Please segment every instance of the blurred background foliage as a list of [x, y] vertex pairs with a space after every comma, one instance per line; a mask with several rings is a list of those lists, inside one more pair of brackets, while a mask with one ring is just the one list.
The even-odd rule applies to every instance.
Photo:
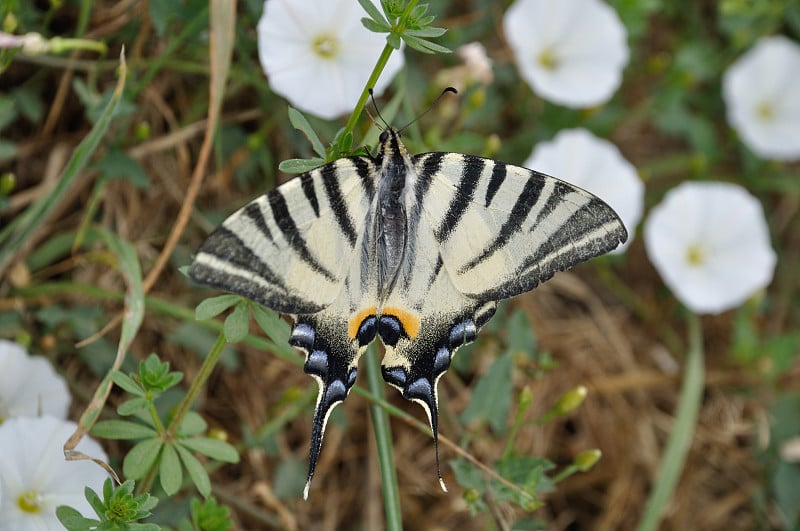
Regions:
[[[780, 33], [800, 41], [800, 4], [793, 0], [610, 1], [628, 31], [631, 56], [620, 91], [604, 106], [576, 111], [538, 99], [520, 78], [499, 27], [508, 2], [455, 0], [432, 3], [430, 11], [447, 33], [435, 41], [452, 49], [474, 40], [484, 44], [493, 63], [494, 81], [446, 99], [408, 131], [407, 144], [412, 152], [435, 150], [473, 153], [521, 163], [534, 145], [569, 127], [584, 127], [616, 144], [646, 182], [646, 211], [677, 183], [693, 179], [738, 182], [764, 204], [779, 261], [771, 288], [739, 309], [703, 319], [708, 372], [696, 438], [663, 529], [796, 529], [800, 522], [800, 465], [781, 451], [800, 434], [800, 274], [800, 165], [761, 160], [744, 147], [726, 122], [719, 80], [726, 67], [761, 36]], [[86, 236], [86, 226], [101, 226], [132, 246], [145, 274], [153, 267], [183, 202], [203, 134], [209, 102], [209, 6], [203, 0], [1, 0], [0, 19], [6, 33], [85, 39], [106, 44], [108, 53], [53, 48], [50, 53], [29, 55], [12, 48], [0, 51], [0, 228], [12, 223], [28, 207], [51, 194], [67, 159], [101, 116], [111, 97], [122, 45], [127, 50], [128, 80], [112, 121], [91, 160], [10, 259], [0, 279], [0, 333], [51, 359], [71, 384], [76, 417], [114, 361], [119, 329], [93, 339], [121, 311], [125, 292], [118, 259], [102, 241]], [[408, 423], [393, 422], [404, 521], [408, 529], [495, 528], [634, 529], [657, 476], [658, 455], [670, 428], [686, 345], [683, 309], [660, 282], [638, 236], [626, 254], [597, 260], [505, 305], [476, 344], [462, 350], [444, 379], [443, 431], [470, 454], [509, 477], [530, 470], [541, 502], [539, 510], [514, 504], [503, 488], [485, 489], [485, 477], [449, 448], [443, 451], [451, 494], [437, 492], [429, 437]], [[209, 469], [215, 498], [229, 506], [238, 528], [377, 528], [382, 514], [366, 400], [354, 397], [334, 412], [310, 502], [301, 501], [309, 425], [316, 387], [289, 358], [264, 350], [255, 326], [242, 344], [228, 345], [195, 408], [241, 452], [242, 462]], [[121, 369], [128, 374], [153, 351], [191, 379], [215, 342], [222, 323], [196, 322], [193, 307], [213, 292], [192, 286], [180, 272], [206, 233], [246, 201], [286, 180], [276, 169], [282, 159], [314, 156], [310, 144], [289, 122], [286, 102], [272, 93], [258, 60], [255, 28], [264, 4], [259, 0], [239, 1], [231, 64], [211, 160], [188, 226], [146, 299], [145, 318]], [[460, 63], [456, 55], [425, 55], [406, 49], [406, 65], [386, 95], [402, 94], [395, 125], [412, 120], [442, 90], [436, 76]], [[187, 487], [169, 499], [155, 485], [153, 493], [161, 499], [153, 521], [170, 526], [191, 514]], [[568, 468], [583, 451], [599, 448], [604, 456], [587, 474], [574, 474], [555, 485], [541, 477], [550, 467]], [[544, 424], [537, 422], [577, 385], [590, 389], [584, 405]], [[345, 120], [326, 121], [306, 116], [323, 142], [330, 142]], [[104, 441], [117, 471], [130, 446], [121, 441]], [[182, 397], [181, 386], [167, 390], [157, 405], [166, 414]], [[387, 399], [418, 419], [421, 414], [390, 391]], [[103, 418], [111, 418], [125, 395], [115, 390]], [[371, 124], [365, 116], [355, 132], [356, 146]]]

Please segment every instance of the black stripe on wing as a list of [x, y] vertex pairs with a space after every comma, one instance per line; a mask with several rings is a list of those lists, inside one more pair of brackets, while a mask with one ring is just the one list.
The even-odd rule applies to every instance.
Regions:
[[290, 213], [285, 199], [279, 188], [271, 191], [267, 196], [272, 210], [273, 219], [283, 234], [286, 240], [291, 247], [305, 263], [315, 271], [332, 281], [338, 280], [335, 275], [321, 264], [308, 248], [305, 240], [299, 231], [293, 218]]
[[306, 198], [310, 204], [316, 216], [319, 217], [320, 213], [319, 203], [314, 186], [314, 180], [311, 173], [305, 173], [299, 177], [301, 181], [301, 187]]
[[[278, 275], [246, 245], [236, 233], [220, 225], [203, 243], [189, 269], [188, 274], [194, 281], [207, 286], [235, 293], [277, 310], [292, 313], [314, 313], [321, 310], [324, 306], [294, 295], [291, 289], [285, 285], [282, 278]], [[262, 283], [256, 282], [252, 278], [258, 278], [271, 285], [268, 291]], [[221, 263], [216, 265], [210, 261], [209, 256]]]
[[375, 194], [376, 189], [374, 164], [371, 160], [364, 157], [352, 157], [350, 159], [356, 167], [356, 171], [360, 179], [362, 187], [370, 200], [371, 201]]
[[435, 237], [440, 243], [447, 239], [455, 229], [469, 206], [472, 203], [478, 183], [486, 164], [487, 160], [482, 158], [466, 156], [462, 156], [463, 171], [461, 179], [455, 192], [449, 204], [448, 209], [438, 228], [435, 233]]
[[347, 205], [343, 196], [339, 182], [338, 172], [335, 164], [328, 164], [320, 169], [322, 180], [327, 197], [335, 218], [343, 235], [347, 238], [351, 248], [356, 244], [357, 236]]
[[494, 161], [494, 165], [490, 179], [487, 187], [484, 206], [488, 208], [491, 204], [497, 192], [500, 188], [505, 180], [507, 175], [507, 164], [498, 161]]
[[544, 180], [532, 174], [524, 186], [522, 190], [506, 220], [501, 227], [497, 237], [477, 256], [459, 269], [459, 275], [472, 269], [501, 249], [506, 245], [512, 236], [520, 230], [532, 208], [539, 200], [545, 184]]

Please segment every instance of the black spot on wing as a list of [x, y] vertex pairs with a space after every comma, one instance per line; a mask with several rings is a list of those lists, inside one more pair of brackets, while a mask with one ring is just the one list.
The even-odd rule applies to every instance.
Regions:
[[291, 215], [284, 197], [279, 188], [271, 191], [268, 195], [269, 203], [272, 210], [274, 220], [290, 246], [301, 259], [305, 262], [315, 271], [332, 281], [337, 281], [336, 276], [321, 264], [308, 248], [305, 240], [299, 231], [294, 220]]

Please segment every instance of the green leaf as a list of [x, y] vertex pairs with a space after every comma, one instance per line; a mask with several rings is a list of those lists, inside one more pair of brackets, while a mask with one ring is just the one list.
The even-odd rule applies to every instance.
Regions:
[[399, 35], [395, 33], [389, 33], [386, 38], [387, 42], [390, 46], [396, 50], [399, 50], [401, 46], [401, 39]]
[[69, 530], [86, 530], [95, 528], [94, 526], [101, 524], [99, 520], [85, 518], [81, 513], [69, 506], [60, 506], [56, 508], [56, 515], [58, 519], [65, 528]]
[[171, 496], [180, 490], [183, 480], [183, 474], [180, 462], [174, 445], [170, 444], [164, 444], [159, 470], [160, 483], [166, 494]]
[[358, 0], [359, 3], [364, 10], [370, 17], [373, 20], [377, 23], [382, 24], [385, 26], [389, 27], [389, 23], [384, 17], [378, 9], [372, 2], [371, 0]]
[[430, 38], [439, 37], [445, 34], [447, 30], [445, 28], [428, 27], [420, 29], [410, 29], [405, 31], [404, 35], [411, 35], [415, 37], [426, 38]]
[[200, 321], [210, 319], [218, 315], [240, 301], [241, 297], [238, 295], [226, 294], [203, 300], [195, 309], [195, 319]]
[[303, 133], [310, 142], [315, 153], [321, 157], [325, 158], [325, 149], [318, 136], [304, 115], [299, 111], [289, 106], [288, 111], [290, 123], [297, 129]]
[[118, 406], [117, 413], [122, 416], [128, 416], [133, 415], [140, 411], [148, 409], [152, 402], [145, 398], [135, 398], [124, 402]]
[[471, 394], [470, 402], [461, 415], [462, 422], [469, 423], [475, 420], [488, 421], [496, 433], [504, 430], [512, 398], [513, 385], [511, 377], [512, 365], [511, 352], [506, 352], [497, 358], [485, 375], [481, 377]]
[[103, 179], [107, 180], [120, 178], [125, 180], [137, 188], [142, 189], [147, 188], [150, 184], [149, 176], [142, 166], [138, 161], [119, 149], [110, 149], [95, 166], [101, 173]]
[[324, 164], [326, 159], [318, 158], [311, 158], [309, 159], [290, 159], [282, 161], [278, 166], [280, 171], [290, 174], [296, 174], [305, 173], [314, 169]]
[[202, 502], [198, 499], [194, 498], [191, 503], [191, 516], [194, 529], [205, 531], [228, 531], [234, 526], [231, 521], [229, 508], [223, 505], [218, 505], [214, 498], [209, 498]]
[[191, 437], [203, 432], [207, 429], [207, 424], [203, 417], [196, 412], [192, 411], [188, 411], [177, 431], [179, 437]]
[[123, 473], [129, 479], [139, 479], [145, 476], [153, 465], [159, 456], [163, 443], [160, 439], [152, 438], [137, 443], [127, 454], [123, 462]]
[[[403, 41], [405, 41], [408, 46], [420, 52], [429, 54], [440, 53], [451, 53], [451, 50], [443, 46], [413, 36], [405, 32], [402, 36]], [[390, 44], [394, 45], [390, 41]]]
[[111, 371], [111, 378], [114, 383], [121, 388], [132, 395], [141, 397], [145, 396], [146, 392], [143, 387], [127, 375], [118, 370]]
[[217, 460], [236, 464], [239, 460], [239, 455], [236, 449], [228, 443], [220, 440], [206, 437], [181, 439], [181, 444], [190, 449]]
[[[86, 499], [94, 510], [96, 514], [100, 515], [104, 513], [105, 504], [94, 490], [87, 486], [84, 490], [84, 494]], [[103, 493], [104, 499], [110, 498], [113, 491], [113, 483], [111, 478], [106, 478], [103, 484]]]
[[192, 481], [202, 496], [207, 497], [211, 494], [211, 486], [210, 479], [207, 472], [201, 462], [187, 449], [178, 443], [175, 447]]
[[269, 337], [276, 343], [287, 343], [291, 334], [291, 327], [275, 312], [258, 305], [253, 305], [253, 315], [256, 322]]
[[457, 483], [465, 489], [475, 489], [479, 492], [484, 492], [486, 485], [480, 470], [465, 459], [449, 460], [449, 464], [455, 476]]
[[247, 335], [249, 331], [249, 304], [243, 301], [238, 304], [225, 320], [223, 329], [227, 343], [236, 343], [244, 339]]
[[391, 32], [391, 28], [389, 25], [377, 22], [369, 18], [364, 17], [361, 20], [363, 26], [370, 31], [377, 33], [387, 33]]
[[91, 434], [97, 437], [108, 439], [135, 439], [152, 438], [157, 435], [157, 431], [148, 426], [124, 420], [107, 420], [98, 422], [91, 430]]

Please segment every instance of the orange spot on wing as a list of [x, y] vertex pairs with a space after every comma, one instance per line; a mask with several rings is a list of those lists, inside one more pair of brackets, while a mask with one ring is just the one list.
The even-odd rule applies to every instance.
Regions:
[[400, 322], [407, 336], [412, 339], [416, 338], [419, 332], [420, 320], [418, 316], [408, 311], [394, 307], [386, 307], [381, 311], [382, 315], [390, 315], [396, 317]]
[[370, 316], [376, 315], [377, 311], [377, 307], [374, 306], [365, 308], [357, 312], [350, 320], [348, 324], [348, 336], [351, 340], [355, 340], [360, 326], [364, 320]]

